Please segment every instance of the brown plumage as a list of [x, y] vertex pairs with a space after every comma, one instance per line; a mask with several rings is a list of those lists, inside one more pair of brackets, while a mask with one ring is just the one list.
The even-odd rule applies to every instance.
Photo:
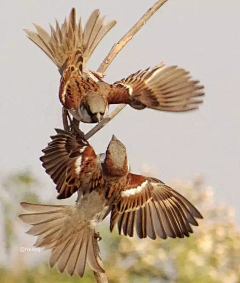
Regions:
[[172, 112], [184, 112], [196, 109], [202, 100], [198, 98], [205, 94], [202, 92], [203, 86], [199, 85], [199, 81], [192, 80], [188, 72], [176, 66], [166, 67], [162, 63], [152, 68], [137, 72], [124, 79], [113, 84], [109, 84], [103, 80], [103, 74], [98, 73], [87, 69], [87, 62], [97, 46], [103, 38], [111, 29], [116, 24], [116, 20], [108, 23], [104, 23], [104, 17], [100, 17], [100, 10], [93, 11], [84, 28], [82, 27], [81, 18], [77, 24], [76, 17], [76, 10], [73, 8], [70, 13], [68, 20], [65, 20], [61, 27], [56, 20], [56, 29], [51, 26], [51, 36], [39, 26], [35, 24], [37, 32], [25, 30], [30, 40], [42, 49], [58, 68], [61, 75], [61, 79], [59, 91], [59, 98], [62, 104], [77, 120], [88, 123], [96, 123], [103, 119], [107, 113], [109, 104], [117, 104], [122, 103], [127, 104], [136, 109], [152, 108], [153, 109]]
[[111, 212], [110, 231], [117, 224], [119, 233], [132, 237], [136, 233], [140, 239], [148, 237], [154, 239], [158, 237], [163, 239], [189, 236], [193, 231], [190, 224], [197, 226], [196, 218], [202, 218], [200, 212], [186, 199], [180, 194], [157, 179], [134, 174], [130, 172], [125, 146], [113, 136], [105, 153], [97, 155], [87, 141], [78, 135], [56, 129], [57, 135], [51, 136], [52, 140], [44, 150], [44, 154], [41, 158], [43, 166], [54, 182], [59, 193], [58, 198], [67, 198], [77, 191], [78, 198], [75, 206], [53, 205], [43, 205], [24, 203], [22, 205], [26, 212], [19, 216], [23, 222], [33, 226], [27, 233], [38, 237], [36, 246], [51, 249], [50, 266], [56, 266], [60, 272], [65, 272], [70, 275], [76, 274], [83, 276], [86, 262], [94, 271], [103, 272], [103, 268], [99, 263], [99, 253], [94, 248], [94, 228]]

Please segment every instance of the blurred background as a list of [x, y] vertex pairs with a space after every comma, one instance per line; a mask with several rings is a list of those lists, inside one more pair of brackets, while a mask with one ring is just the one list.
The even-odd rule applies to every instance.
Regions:
[[[169, 0], [150, 20], [121, 52], [107, 70], [106, 81], [113, 82], [141, 69], [154, 66], [163, 60], [167, 65], [177, 65], [190, 71], [194, 79], [199, 79], [205, 87], [204, 103], [197, 112], [179, 114], [163, 113], [151, 110], [135, 111], [127, 107], [109, 124], [89, 141], [97, 153], [104, 152], [113, 133], [126, 145], [132, 170], [136, 173], [144, 173], [158, 178], [180, 192], [195, 204], [202, 213], [204, 218], [191, 237], [178, 240], [174, 239], [150, 241], [119, 237], [116, 232], [110, 235], [107, 221], [101, 225], [100, 230], [103, 239], [100, 244], [105, 266], [110, 282], [222, 282], [234, 283], [240, 282], [240, 145], [240, 113], [239, 109], [240, 97], [239, 71], [240, 67], [240, 1], [230, 0], [226, 2], [214, 0]], [[26, 38], [23, 29], [34, 29], [31, 23], [36, 23], [49, 30], [48, 22], [54, 25], [56, 17], [61, 24], [73, 6], [77, 8], [78, 17], [82, 17], [84, 24], [92, 11], [97, 8], [109, 19], [115, 19], [118, 23], [101, 43], [94, 53], [88, 65], [90, 69], [96, 70], [111, 48], [137, 21], [155, 1], [73, 0], [69, 1], [57, 0], [42, 1], [23, 0], [19, 1], [4, 1], [4, 8], [0, 11], [1, 34], [0, 51], [1, 92], [0, 117], [2, 132], [0, 151], [1, 160], [0, 175], [0, 274], [1, 282], [80, 282], [79, 278], [69, 278], [47, 267], [48, 252], [21, 252], [21, 247], [32, 247], [35, 239], [23, 233], [28, 229], [16, 219], [20, 211], [19, 202], [23, 200], [36, 202], [57, 204], [55, 188], [41, 166], [39, 159], [42, 150], [50, 140], [49, 136], [54, 134], [54, 128], [61, 127], [61, 106], [58, 99], [59, 75], [57, 69], [44, 53]], [[93, 282], [92, 272], [88, 272], [81, 282]], [[91, 126], [84, 125], [84, 131], [90, 130]], [[74, 203], [75, 197], [64, 203]]]

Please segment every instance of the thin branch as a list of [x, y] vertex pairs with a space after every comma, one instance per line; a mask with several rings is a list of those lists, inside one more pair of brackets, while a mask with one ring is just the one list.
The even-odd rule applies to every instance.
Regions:
[[96, 278], [97, 283], [108, 283], [107, 273], [106, 275], [106, 273], [102, 273], [94, 272], [95, 280]]
[[[94, 251], [97, 256], [97, 260], [100, 266], [103, 268], [103, 264], [100, 254], [100, 249], [98, 243], [99, 238], [101, 240], [100, 234], [95, 232], [97, 236], [98, 237], [95, 237], [94, 241], [93, 245], [94, 243]], [[94, 271], [94, 275], [97, 282], [98, 283], [108, 283], [108, 280], [106, 272], [103, 273], [97, 272]]]
[[[122, 49], [133, 37], [146, 23], [150, 18], [167, 0], [158, 0], [141, 18], [131, 29], [126, 35], [122, 37], [118, 43], [114, 45], [109, 53], [106, 57], [103, 62], [99, 68], [97, 72], [104, 73], [108, 67], [117, 55]], [[85, 138], [88, 139], [90, 138], [101, 129], [108, 123], [127, 105], [121, 103], [117, 108], [98, 124], [85, 135]], [[96, 279], [97, 283], [108, 283], [107, 273], [103, 273], [93, 272]], [[63, 108], [62, 116], [64, 129], [67, 130], [71, 130], [68, 122], [69, 116]], [[99, 264], [103, 267], [103, 263], [100, 257], [100, 252], [98, 244], [97, 239], [94, 242], [94, 246], [99, 256], [98, 257]], [[72, 127], [77, 124], [70, 120], [72, 130], [77, 127]]]
[[[108, 67], [117, 55], [122, 49], [133, 37], [146, 23], [149, 19], [167, 0], [158, 0], [142, 17], [132, 28], [117, 44], [115, 44], [103, 62], [100, 66], [98, 70], [98, 72], [104, 73]], [[86, 134], [84, 138], [88, 139], [90, 138], [101, 129], [115, 117], [126, 105], [122, 104], [121, 104], [110, 114], [97, 125]], [[96, 278], [97, 283], [108, 283], [107, 273], [102, 273], [94, 272], [95, 280]], [[95, 242], [95, 248], [97, 248], [99, 252], [99, 260], [103, 266], [102, 261], [100, 257], [100, 252], [97, 240]]]
[[[133, 37], [146, 23], [151, 17], [167, 0], [158, 0], [141, 18], [129, 31], [129, 32], [120, 39], [117, 44], [114, 45], [109, 53], [106, 57], [103, 62], [98, 69], [98, 72], [103, 73], [105, 72], [108, 67], [117, 55], [122, 49]], [[115, 117], [126, 105], [122, 104], [121, 104], [110, 114], [94, 127], [85, 135], [86, 139], [88, 139], [101, 129]]]
[[159, 0], [148, 10], [134, 26], [130, 29], [128, 33], [121, 38], [118, 43], [114, 45], [109, 53], [106, 57], [103, 62], [98, 69], [98, 72], [103, 73], [105, 72], [108, 67], [117, 55], [121, 50], [133, 37], [146, 23], [152, 16], [167, 0]]
[[125, 104], [121, 104], [105, 118], [94, 127], [86, 134], [85, 135], [86, 140], [88, 140], [89, 139], [101, 129], [115, 117], [126, 105]]

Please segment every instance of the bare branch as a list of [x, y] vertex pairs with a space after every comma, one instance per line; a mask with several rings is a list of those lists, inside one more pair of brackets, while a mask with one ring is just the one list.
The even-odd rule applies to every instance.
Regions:
[[125, 104], [121, 104], [105, 118], [99, 123], [94, 127], [86, 134], [85, 133], [85, 137], [87, 140], [89, 139], [96, 133], [101, 129], [115, 117], [126, 105]]
[[105, 72], [108, 67], [117, 55], [121, 50], [133, 37], [146, 23], [150, 18], [167, 0], [159, 0], [147, 11], [135, 25], [131, 28], [129, 32], [120, 39], [118, 43], [114, 45], [109, 53], [106, 57], [103, 62], [98, 69], [98, 72], [103, 73]]
[[98, 283], [108, 283], [107, 273], [106, 275], [106, 273], [102, 273], [94, 272], [94, 277], [95, 275], [96, 281]]
[[[97, 237], [95, 237], [94, 242], [94, 249], [95, 253], [97, 256], [97, 260], [101, 267], [103, 267], [103, 263], [101, 258], [100, 255], [100, 251], [98, 243], [98, 239], [102, 239], [101, 238], [99, 233], [96, 233]], [[106, 272], [102, 273], [96, 272], [94, 270], [94, 275], [97, 282], [98, 283], [108, 283], [108, 280]]]
[[[106, 57], [103, 62], [99, 68], [97, 72], [104, 73], [108, 67], [117, 55], [122, 49], [133, 37], [146, 23], [149, 19], [167, 0], [158, 0], [142, 17], [131, 29], [118, 43], [114, 45], [109, 53]], [[104, 119], [86, 134], [85, 137], [87, 140], [90, 138], [101, 129], [108, 123], [127, 105], [121, 104]], [[71, 130], [76, 130], [76, 126], [78, 126], [77, 122], [73, 120], [69, 119], [68, 113], [63, 108], [62, 116], [64, 129], [69, 131], [71, 126]], [[97, 283], [108, 283], [107, 274], [103, 273], [93, 272], [96, 279]], [[101, 266], [103, 266], [103, 263], [100, 257], [100, 252], [97, 240], [97, 238], [94, 242], [94, 246], [98, 255], [98, 261]], [[70, 126], [69, 124], [70, 121]]]
[[[109, 53], [106, 57], [103, 62], [98, 69], [98, 72], [103, 73], [105, 72], [108, 67], [117, 55], [122, 49], [133, 37], [146, 23], [151, 17], [167, 0], [159, 0], [148, 10], [134, 26], [130, 29], [128, 33], [121, 38], [118, 43], [114, 45]], [[90, 138], [101, 129], [115, 117], [126, 105], [122, 104], [121, 104], [111, 113], [98, 124], [89, 131], [85, 136], [86, 140]]]

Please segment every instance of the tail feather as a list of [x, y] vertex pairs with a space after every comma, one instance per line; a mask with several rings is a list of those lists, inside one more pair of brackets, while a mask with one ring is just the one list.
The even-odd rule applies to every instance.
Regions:
[[41, 247], [52, 250], [50, 259], [49, 261], [50, 267], [56, 266], [59, 272], [66, 272], [70, 277], [75, 273], [79, 276], [83, 276], [85, 269], [86, 263], [88, 263], [91, 269], [97, 272], [105, 272], [99, 261], [100, 256], [98, 247], [96, 247], [95, 241], [94, 230], [81, 223], [78, 218], [76, 208], [71, 206], [63, 205], [42, 205], [23, 202], [21, 204], [26, 212], [18, 216], [24, 223], [33, 225], [27, 233], [34, 236], [39, 236], [34, 246]]
[[24, 202], [21, 202], [21, 205], [24, 210], [29, 212], [36, 213], [50, 212], [57, 211], [61, 210], [61, 209], [66, 207], [66, 205], [50, 205], [36, 204]]
[[[36, 44], [49, 58], [53, 61], [54, 54], [50, 47], [48, 45], [48, 41], [46, 41], [42, 40], [42, 39], [38, 33], [25, 29], [24, 31], [25, 31], [28, 36], [28, 38]], [[54, 63], [56, 64], [55, 61]]]
[[111, 21], [107, 23], [104, 23], [104, 17], [100, 17], [100, 13], [99, 10], [95, 10], [90, 16], [87, 22], [83, 31], [81, 22], [80, 18], [78, 25], [76, 19], [76, 11], [74, 7], [70, 13], [68, 20], [66, 18], [61, 28], [57, 20], [56, 22], [56, 26], [55, 30], [50, 24], [51, 34], [50, 36], [43, 28], [36, 24], [33, 24], [38, 32], [34, 32], [29, 30], [25, 30], [30, 40], [34, 42], [38, 47], [42, 49], [45, 53], [54, 63], [62, 72], [61, 68], [69, 57], [73, 54], [75, 54], [77, 50], [81, 50], [83, 53], [83, 60], [85, 64], [90, 57], [97, 46], [103, 38], [111, 29], [116, 23], [116, 21]]
[[94, 270], [98, 270], [99, 268], [99, 263], [98, 259], [100, 254], [99, 246], [95, 244], [95, 240], [96, 239], [92, 238], [91, 239], [88, 244], [89, 244], [88, 250], [89, 254], [88, 263], [91, 269]]
[[100, 13], [99, 10], [95, 10], [91, 15], [88, 20], [85, 27], [84, 31], [83, 42], [84, 49], [83, 49], [86, 59], [88, 59], [94, 51], [97, 46], [105, 35], [115, 26], [116, 22], [117, 21], [112, 21], [105, 24], [103, 23], [106, 16], [100, 17]]
[[[81, 261], [81, 258], [84, 258], [85, 256], [84, 254], [80, 254], [80, 250], [81, 251], [85, 250], [82, 247], [82, 242], [84, 238], [83, 234], [82, 236], [81, 234], [76, 240], [73, 245], [71, 251], [71, 255], [69, 258], [67, 268], [67, 272], [70, 276], [73, 275], [75, 269], [77, 270], [77, 274], [80, 276], [82, 276], [84, 272], [85, 267], [85, 263], [83, 267], [82, 269], [79, 265], [77, 266], [78, 261]], [[84, 262], [83, 260], [82, 262]]]
[[55, 226], [53, 228], [52, 225], [52, 221], [42, 223], [38, 224], [36, 224], [27, 231], [26, 233], [33, 236], [38, 236], [44, 234], [45, 237], [46, 232], [54, 232], [61, 224], [62, 220], [61, 218], [59, 219], [55, 219], [54, 222]]

